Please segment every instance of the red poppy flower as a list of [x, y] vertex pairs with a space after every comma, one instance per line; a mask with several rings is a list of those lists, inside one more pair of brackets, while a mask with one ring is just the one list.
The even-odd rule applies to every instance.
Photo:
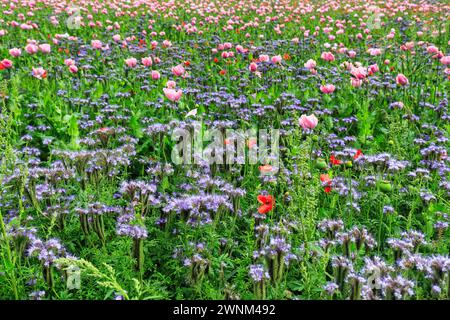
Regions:
[[106, 133], [110, 131], [111, 130], [107, 127], [101, 127], [103, 128], [99, 128], [98, 131], [102, 133]]
[[331, 155], [330, 158], [330, 163], [333, 165], [339, 165], [341, 164], [341, 160], [336, 159], [334, 155]]
[[0, 70], [6, 69], [5, 68], [5, 67], [0, 60]]
[[258, 209], [258, 212], [261, 214], [265, 214], [271, 211], [273, 208], [275, 204], [275, 199], [273, 196], [269, 195], [265, 196], [263, 195], [259, 195], [257, 198], [258, 202], [262, 204]]
[[262, 165], [264, 166], [259, 166], [259, 171], [262, 173], [268, 173], [272, 171], [273, 169], [274, 168], [270, 165]]
[[226, 74], [226, 70], [222, 70], [218, 73], [221, 75], [225, 75]]
[[190, 61], [184, 61], [184, 65], [186, 66], [190, 66]]
[[320, 179], [325, 186], [324, 191], [327, 193], [331, 192], [332, 189], [331, 185], [332, 181], [329, 176], [328, 174], [321, 174], [320, 177]]
[[257, 141], [256, 138], [250, 138], [249, 140], [248, 138], [247, 145], [247, 146], [249, 149], [257, 145]]
[[213, 61], [215, 62], [213, 63], [218, 63], [219, 61], [217, 57], [215, 57]]
[[353, 158], [356, 159], [357, 159], [362, 156], [363, 156], [363, 154], [361, 150], [359, 148], [356, 152], [356, 153]]

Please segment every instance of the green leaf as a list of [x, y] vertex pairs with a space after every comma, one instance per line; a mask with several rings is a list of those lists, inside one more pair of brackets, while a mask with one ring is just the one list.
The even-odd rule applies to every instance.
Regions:
[[304, 285], [301, 281], [297, 280], [298, 281], [291, 281], [287, 283], [288, 288], [293, 291], [302, 291], [304, 289]]
[[130, 119], [129, 125], [132, 130], [134, 135], [138, 138], [142, 138], [143, 137], [142, 128], [139, 121], [139, 113], [135, 114], [133, 114], [133, 115]]
[[161, 183], [161, 186], [164, 191], [170, 188], [170, 184], [169, 180], [167, 176], [164, 176]]

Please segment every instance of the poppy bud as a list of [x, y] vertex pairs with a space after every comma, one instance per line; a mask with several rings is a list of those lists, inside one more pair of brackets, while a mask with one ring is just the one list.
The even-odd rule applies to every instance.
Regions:
[[283, 197], [283, 202], [284, 204], [288, 204], [292, 199], [292, 198], [289, 193], [290, 192], [286, 192]]
[[286, 291], [285, 289], [284, 294], [287, 299], [291, 299], [293, 295], [293, 293], [291, 291], [287, 290]]

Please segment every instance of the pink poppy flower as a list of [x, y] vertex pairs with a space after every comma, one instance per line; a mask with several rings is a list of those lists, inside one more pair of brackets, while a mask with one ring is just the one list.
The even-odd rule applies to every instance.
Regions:
[[268, 62], [270, 59], [269, 55], [266, 55], [264, 54], [259, 56], [259, 61], [262, 62]]
[[331, 62], [335, 60], [335, 59], [334, 55], [330, 52], [324, 52], [321, 54], [321, 58], [326, 61]]
[[176, 82], [171, 80], [169, 80], [168, 82], [167, 80], [166, 87], [170, 89], [174, 89], [176, 86]]
[[172, 73], [176, 76], [182, 76], [185, 72], [185, 71], [184, 67], [180, 64], [181, 65], [178, 65], [172, 68]]
[[372, 56], [376, 56], [381, 54], [382, 52], [382, 50], [378, 48], [370, 48], [369, 50], [368, 48], [368, 53]]
[[326, 85], [322, 85], [320, 88], [321, 92], [325, 94], [330, 94], [334, 92], [335, 90], [335, 86], [332, 84], [328, 84]]
[[415, 43], [413, 42], [408, 42], [403, 45], [401, 45], [400, 49], [404, 51], [411, 51], [414, 47]]
[[249, 71], [252, 72], [256, 72], [258, 67], [256, 63], [252, 62], [253, 63], [250, 63], [249, 67]]
[[132, 58], [125, 59], [125, 62], [128, 67], [132, 68], [136, 67], [137, 63], [137, 59], [132, 57]]
[[72, 73], [77, 73], [78, 71], [78, 69], [76, 65], [73, 64], [69, 66], [69, 71]]
[[39, 49], [42, 53], [47, 54], [51, 52], [51, 46], [48, 44], [42, 44], [38, 46]]
[[313, 114], [312, 114], [308, 116], [304, 114], [299, 118], [299, 124], [304, 130], [311, 129], [311, 130], [315, 128], [317, 126], [318, 122], [318, 121], [317, 117]]
[[18, 48], [13, 48], [9, 50], [9, 54], [14, 57], [19, 57], [21, 54], [22, 53], [20, 49]]
[[97, 49], [102, 49], [102, 42], [99, 40], [92, 40], [91, 43], [92, 48]]
[[348, 56], [351, 58], [355, 58], [357, 54], [354, 50], [351, 50], [347, 52]]
[[356, 88], [361, 86], [362, 84], [362, 80], [360, 79], [355, 78], [351, 78], [351, 85]]
[[406, 76], [402, 74], [398, 74], [396, 77], [396, 81], [397, 85], [404, 86], [408, 84], [409, 82], [409, 81]]
[[312, 59], [309, 59], [304, 65], [305, 68], [310, 69], [314, 69], [317, 65], [316, 61]]
[[363, 67], [352, 67], [350, 72], [354, 77], [358, 79], [362, 79], [366, 78], [367, 74], [367, 72], [365, 68]]
[[442, 51], [439, 51], [431, 57], [434, 59], [442, 59], [440, 58], [444, 57], [444, 55]]
[[168, 40], [164, 40], [162, 44], [163, 48], [168, 48], [172, 46], [172, 43]]
[[450, 63], [450, 56], [445, 56], [441, 58], [440, 61], [443, 65], [449, 65]]
[[26, 45], [25, 50], [26, 52], [30, 54], [34, 54], [38, 52], [38, 48], [35, 44], [31, 43], [30, 43]]
[[271, 59], [272, 63], [277, 64], [281, 63], [282, 59], [283, 58], [279, 55], [275, 56], [274, 55]]
[[374, 65], [370, 65], [368, 68], [368, 74], [371, 75], [375, 74], [375, 73], [379, 72], [379, 68], [377, 64], [372, 64]]
[[434, 54], [439, 52], [439, 49], [435, 46], [428, 46], [426, 49], [427, 53]]
[[72, 65], [75, 65], [75, 61], [72, 59], [65, 59], [64, 62], [64, 64], [68, 67]]
[[146, 67], [148, 67], [152, 66], [153, 62], [151, 57], [145, 57], [141, 59], [142, 64]]
[[37, 67], [39, 68], [32, 68], [32, 74], [35, 78], [40, 79], [45, 79], [47, 77], [47, 73], [46, 70], [41, 67]]
[[236, 52], [241, 53], [245, 53], [246, 51], [242, 45], [237, 45], [236, 48]]
[[163, 90], [165, 95], [170, 101], [176, 102], [181, 99], [182, 94], [182, 90], [177, 90], [169, 88], [164, 88]]
[[340, 48], [336, 51], [341, 54], [343, 54], [347, 52], [347, 48], [343, 47]]
[[3, 69], [8, 69], [12, 67], [13, 66], [13, 62], [12, 61], [7, 59], [2, 59], [4, 60], [0, 61], [0, 70]]
[[154, 70], [153, 70], [151, 74], [151, 76], [153, 80], [157, 80], [160, 79], [161, 76], [159, 72]]

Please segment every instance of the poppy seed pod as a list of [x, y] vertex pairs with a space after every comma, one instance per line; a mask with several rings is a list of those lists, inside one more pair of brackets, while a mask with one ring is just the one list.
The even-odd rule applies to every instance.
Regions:
[[323, 170], [327, 168], [328, 168], [328, 164], [326, 163], [325, 159], [321, 158], [317, 158], [319, 159], [316, 159], [315, 166], [317, 168]]
[[388, 192], [392, 191], [392, 186], [390, 182], [385, 180], [379, 180], [377, 183], [377, 185], [378, 189], [384, 192]]

